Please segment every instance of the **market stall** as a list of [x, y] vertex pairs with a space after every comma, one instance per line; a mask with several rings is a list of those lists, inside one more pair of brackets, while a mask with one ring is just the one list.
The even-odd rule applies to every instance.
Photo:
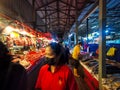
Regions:
[[51, 42], [51, 38], [52, 38], [50, 33], [46, 33], [38, 32], [29, 27], [25, 24], [15, 20], [13, 20], [10, 18], [4, 15], [2, 15], [0, 14], [0, 32], [0, 39], [8, 48], [10, 52], [10, 53], [13, 57], [13, 58], [12, 62], [21, 64], [26, 70], [28, 77], [28, 86], [27, 90], [30, 90], [34, 88], [37, 77], [39, 70], [42, 65], [42, 58], [44, 57], [45, 51], [45, 46], [49, 43]]
[[[105, 68], [106, 66], [106, 71], [107, 77], [102, 79], [102, 83], [103, 89], [101, 90], [119, 90], [120, 86], [120, 56], [119, 58], [120, 52], [119, 53], [120, 49], [120, 45], [119, 44], [115, 44], [112, 43], [108, 44], [106, 46], [106, 57], [105, 62], [106, 60], [105, 64], [106, 62]], [[99, 56], [99, 51], [97, 51], [98, 49], [98, 44], [88, 44], [89, 49], [90, 47], [89, 53], [87, 52], [81, 52], [82, 57], [83, 56], [82, 60], [80, 60], [80, 64], [83, 66], [85, 74], [85, 76], [84, 80], [85, 80], [87, 84], [90, 89], [91, 90], [98, 90], [99, 88], [99, 76], [98, 72], [99, 70], [98, 66], [99, 68], [99, 63], [100, 59], [98, 58]]]

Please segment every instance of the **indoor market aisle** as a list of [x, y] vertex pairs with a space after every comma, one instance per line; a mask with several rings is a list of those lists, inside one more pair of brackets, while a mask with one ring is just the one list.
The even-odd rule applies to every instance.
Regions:
[[76, 81], [78, 85], [79, 90], [89, 90], [88, 87], [83, 79], [78, 77], [75, 77]]
[[[75, 76], [76, 81], [78, 85], [79, 90], [90, 90], [87, 85], [85, 81], [83, 81], [85, 80], [80, 77], [77, 77]], [[71, 65], [70, 64], [68, 65], [71, 69], [73, 73], [73, 69]]]

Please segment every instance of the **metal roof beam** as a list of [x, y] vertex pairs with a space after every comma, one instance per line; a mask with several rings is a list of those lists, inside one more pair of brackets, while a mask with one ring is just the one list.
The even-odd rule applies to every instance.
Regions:
[[60, 20], [59, 17], [60, 17], [59, 13], [60, 15], [59, 10], [60, 12], [60, 7], [59, 0], [57, 0], [56, 4], [57, 10], [57, 17], [58, 23], [58, 27], [59, 29]]
[[61, 0], [60, 1], [60, 2], [67, 5], [72, 7], [76, 9], [76, 6], [74, 6], [65, 2]]
[[[66, 17], [68, 18], [64, 18], [58, 17], [61, 19], [74, 19], [70, 17], [71, 18]], [[55, 17], [51, 17], [53, 18], [49, 18], [52, 19], [58, 19]], [[46, 18], [42, 18], [40, 19], [44, 19]], [[47, 19], [49, 19], [48, 17]]]
[[[54, 23], [58, 21], [56, 20], [55, 20], [51, 22], [46, 24], [49, 25], [51, 23], [52, 23], [51, 26], [57, 26], [58, 24], [57, 22], [56, 25]], [[61, 20], [60, 19], [60, 24], [58, 25], [67, 26], [64, 24], [63, 23], [66, 23], [64, 20]], [[43, 25], [36, 25], [39, 26], [45, 26], [45, 24]], [[63, 22], [62, 24], [61, 22]], [[52, 25], [53, 24], [55, 25]]]
[[[54, 9], [46, 9], [48, 11], [54, 11], [58, 9], [56, 9], [52, 8]], [[62, 11], [68, 11], [69, 9], [59, 9]], [[39, 10], [36, 11], [45, 11], [45, 9], [39, 9]], [[77, 9], [70, 9], [70, 12], [71, 11], [75, 11]]]
[[54, 14], [58, 12], [56, 11], [54, 12], [53, 12], [44, 16], [45, 17], [40, 17], [44, 19], [46, 18], [46, 17]]
[[[70, 24], [70, 7], [71, 9], [70, 5], [72, 4], [73, 0], [70, 0], [70, 4], [68, 8], [68, 17], [69, 19], [66, 19], [66, 27], [63, 29], [67, 30], [65, 29], [69, 27], [67, 26], [71, 27], [69, 26]], [[68, 1], [67, 0], [67, 2], [68, 2]], [[75, 8], [75, 10], [76, 10], [76, 9]], [[69, 20], [69, 21], [68, 22], [68, 20]]]
[[36, 9], [36, 11], [40, 11], [38, 10], [49, 5], [57, 1], [55, 0], [53, 1], [52, 1], [48, 3], [44, 4]]
[[66, 13], [60, 10], [60, 14], [61, 13], [65, 15], [69, 16], [74, 19], [76, 18], [74, 17], [73, 16]]
[[[60, 13], [61, 13], [65, 15], [69, 16], [74, 19], [76, 18], [74, 17], [73, 16], [66, 13], [60, 10], [59, 9]], [[57, 13], [57, 11], [53, 12], [41, 18], [44, 18], [53, 14]]]
[[[59, 21], [59, 25], [63, 24], [64, 25], [63, 23], [66, 23], [64, 20], [61, 20]], [[51, 22], [51, 25], [54, 24], [55, 22], [58, 22], [57, 20], [55, 20]], [[50, 23], [48, 23], [49, 25]], [[62, 23], [61, 23], [62, 22]], [[58, 23], [57, 23], [58, 24]]]
[[98, 4], [99, 0], [97, 0], [90, 10], [86, 13], [86, 14], [78, 23], [79, 26], [84, 20], [88, 18], [90, 14], [94, 12], [98, 7]]

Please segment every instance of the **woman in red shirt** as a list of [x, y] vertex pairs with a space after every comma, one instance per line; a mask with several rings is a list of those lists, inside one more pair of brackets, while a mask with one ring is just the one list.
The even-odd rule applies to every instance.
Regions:
[[64, 52], [65, 54], [65, 51], [63, 50], [65, 50], [60, 44], [56, 43], [53, 43], [49, 44], [46, 48], [45, 52], [45, 56], [47, 60], [47, 64], [43, 66], [42, 67], [40, 70], [36, 85], [35, 90], [78, 90], [78, 87], [73, 74], [70, 68], [65, 64], [66, 62], [65, 58], [66, 59]]

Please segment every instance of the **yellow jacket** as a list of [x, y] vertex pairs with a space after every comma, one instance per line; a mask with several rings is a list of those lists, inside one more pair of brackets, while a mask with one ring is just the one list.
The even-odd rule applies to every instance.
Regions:
[[73, 49], [72, 56], [74, 59], [78, 60], [79, 59], [80, 49], [80, 45], [76, 45]]

